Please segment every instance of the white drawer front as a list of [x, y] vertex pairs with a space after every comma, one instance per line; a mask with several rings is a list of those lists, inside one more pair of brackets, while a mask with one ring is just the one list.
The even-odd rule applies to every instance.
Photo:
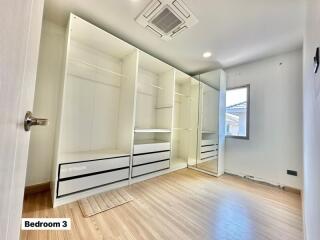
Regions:
[[170, 151], [165, 151], [167, 152], [160, 152], [156, 153], [146, 154], [141, 155], [133, 156], [133, 166], [142, 164], [149, 163], [161, 160], [170, 159]]
[[217, 150], [217, 146], [216, 145], [213, 145], [209, 146], [201, 147], [201, 152], [203, 153], [204, 152], [213, 151]]
[[214, 140], [210, 140], [212, 139], [208, 140], [202, 140], [201, 143], [202, 146], [207, 145], [217, 144], [218, 143]]
[[132, 169], [132, 177], [135, 177], [149, 173], [150, 173], [161, 170], [168, 168], [169, 168], [170, 165], [169, 160], [165, 161], [156, 163], [150, 164], [134, 167]]
[[219, 153], [217, 151], [213, 151], [211, 152], [201, 153], [201, 159], [203, 159], [215, 156]]
[[124, 170], [120, 170], [99, 174], [93, 175], [85, 177], [77, 178], [70, 180], [63, 181], [59, 182], [58, 196], [59, 196], [76, 192], [83, 190], [86, 190], [95, 187], [126, 179], [128, 179], [129, 175], [129, 169], [122, 169]]
[[129, 156], [125, 157], [115, 158], [108, 159], [98, 160], [68, 164], [64, 164], [60, 165], [60, 174], [59, 179], [70, 177], [82, 175], [96, 172], [125, 167], [129, 167]]
[[134, 154], [142, 153], [153, 152], [161, 151], [170, 150], [170, 143], [168, 142], [164, 142], [166, 143], [158, 143], [144, 144], [140, 144], [134, 145]]

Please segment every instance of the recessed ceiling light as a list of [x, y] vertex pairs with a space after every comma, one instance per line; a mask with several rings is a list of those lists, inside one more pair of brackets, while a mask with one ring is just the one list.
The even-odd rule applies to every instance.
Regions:
[[204, 58], [208, 58], [212, 56], [212, 53], [210, 52], [204, 52], [203, 55]]

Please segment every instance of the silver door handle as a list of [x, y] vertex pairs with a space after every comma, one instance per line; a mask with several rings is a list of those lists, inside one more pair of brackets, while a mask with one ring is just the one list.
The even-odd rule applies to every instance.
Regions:
[[45, 126], [49, 124], [49, 123], [48, 119], [37, 118], [32, 116], [32, 112], [28, 111], [25, 116], [24, 123], [24, 127], [25, 131], [30, 131], [30, 130], [32, 126]]

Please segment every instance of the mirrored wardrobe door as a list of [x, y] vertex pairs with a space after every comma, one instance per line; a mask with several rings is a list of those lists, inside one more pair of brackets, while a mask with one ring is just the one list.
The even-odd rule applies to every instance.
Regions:
[[199, 91], [198, 124], [198, 148], [196, 168], [215, 174], [218, 174], [219, 143], [219, 114], [220, 85], [220, 71], [213, 71], [206, 73], [202, 74], [197, 77], [200, 81]]
[[190, 87], [189, 96], [190, 106], [188, 119], [189, 125], [188, 130], [187, 132], [189, 141], [188, 144], [188, 166], [191, 167], [196, 167], [197, 161], [199, 155], [198, 152], [199, 132], [198, 128], [199, 124], [199, 97], [200, 85], [199, 81], [193, 78], [190, 78], [190, 83], [189, 81]]
[[214, 173], [217, 173], [218, 169], [218, 146], [219, 142], [218, 138], [219, 130], [219, 90], [204, 83], [200, 83], [200, 87], [199, 116], [200, 119], [199, 124], [199, 155], [197, 161], [197, 168]]

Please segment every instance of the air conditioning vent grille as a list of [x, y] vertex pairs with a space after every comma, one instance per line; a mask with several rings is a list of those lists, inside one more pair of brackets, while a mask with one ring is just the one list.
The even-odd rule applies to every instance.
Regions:
[[158, 28], [167, 34], [168, 33], [181, 24], [182, 22], [179, 18], [170, 11], [169, 8], [164, 8], [151, 22]]
[[193, 26], [198, 23], [198, 20], [189, 9], [182, 0], [148, 0], [150, 1], [143, 11], [139, 14], [135, 20], [142, 26], [146, 29], [155, 34], [159, 37], [164, 40], [169, 40], [175, 37], [180, 34], [180, 33], [190, 29]]

